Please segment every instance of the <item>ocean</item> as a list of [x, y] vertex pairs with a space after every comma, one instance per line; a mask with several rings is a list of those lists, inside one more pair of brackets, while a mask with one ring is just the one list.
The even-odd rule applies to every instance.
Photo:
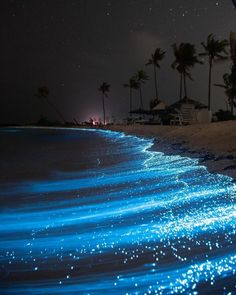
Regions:
[[155, 294], [232, 294], [236, 293], [236, 184], [231, 178], [218, 174], [211, 174], [198, 160], [177, 155], [169, 156], [153, 150], [153, 140], [126, 135], [122, 133], [102, 130], [41, 128], [1, 128], [0, 136], [0, 294]]

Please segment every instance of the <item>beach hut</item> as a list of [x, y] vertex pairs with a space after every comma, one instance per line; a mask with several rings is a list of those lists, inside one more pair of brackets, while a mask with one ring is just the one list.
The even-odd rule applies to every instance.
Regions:
[[137, 109], [136, 109], [129, 112], [131, 114], [141, 115], [145, 115], [149, 113], [150, 112], [141, 108]]
[[208, 106], [198, 101], [188, 98], [184, 98], [180, 100], [169, 106], [169, 110], [173, 116], [173, 118], [170, 122], [170, 124], [177, 125], [197, 124], [206, 123], [210, 123], [212, 118], [212, 116], [211, 111], [208, 111]]
[[155, 104], [152, 105], [149, 112], [149, 116], [150, 115], [153, 117], [150, 119], [150, 123], [153, 124], [162, 124], [162, 115], [166, 112], [167, 106], [167, 105], [164, 101], [158, 100], [156, 100]]
[[166, 103], [164, 101], [158, 100], [156, 104], [154, 104], [156, 105], [152, 107], [150, 111], [151, 111], [151, 113], [155, 114], [155, 112], [158, 113], [160, 111], [162, 111], [166, 109], [167, 107]]
[[129, 112], [129, 114], [134, 115], [136, 115], [136, 117], [133, 117], [131, 121], [134, 123], [144, 124], [148, 122], [149, 120], [144, 119], [145, 117], [145, 115], [149, 115], [149, 111], [147, 110], [145, 110], [141, 108], [138, 109], [134, 110], [133, 110]]

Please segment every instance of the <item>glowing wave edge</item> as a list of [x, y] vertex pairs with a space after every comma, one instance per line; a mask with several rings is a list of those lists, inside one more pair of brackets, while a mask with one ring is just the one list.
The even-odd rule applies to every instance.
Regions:
[[[100, 166], [99, 157], [96, 168], [87, 169], [80, 172], [59, 173], [49, 180], [30, 181], [1, 189], [0, 199], [25, 195], [25, 203], [5, 210], [1, 210], [0, 223], [0, 259], [1, 267], [0, 294], [177, 294], [204, 294], [210, 292], [216, 294], [229, 294], [236, 291], [236, 205], [235, 201], [236, 185], [231, 178], [217, 174], [210, 174], [204, 166], [199, 165], [198, 160], [179, 156], [168, 156], [150, 149], [153, 144], [152, 140], [129, 136], [116, 132], [97, 130], [80, 130], [80, 132], [95, 132], [117, 148], [105, 152], [114, 158], [124, 154], [126, 161], [118, 161], [112, 166]], [[60, 196], [71, 195], [68, 199]]]

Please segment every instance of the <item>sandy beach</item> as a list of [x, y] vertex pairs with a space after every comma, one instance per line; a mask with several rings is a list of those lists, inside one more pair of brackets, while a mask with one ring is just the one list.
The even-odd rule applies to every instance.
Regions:
[[228, 175], [236, 179], [236, 121], [227, 121], [225, 122], [219, 122], [215, 123], [198, 125], [178, 126], [145, 125], [123, 125], [109, 126], [109, 129], [116, 131], [122, 131], [128, 134], [134, 134], [138, 136], [153, 138], [155, 139], [155, 149], [168, 154], [180, 154], [192, 157], [196, 157], [200, 158], [200, 162], [204, 165], [208, 167], [209, 171], [222, 173], [223, 174]]

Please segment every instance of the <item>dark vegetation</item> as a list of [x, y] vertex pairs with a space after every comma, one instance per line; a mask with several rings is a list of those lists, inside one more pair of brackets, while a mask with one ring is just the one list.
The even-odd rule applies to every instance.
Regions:
[[[223, 74], [223, 83], [214, 84], [214, 86], [223, 88], [225, 94], [226, 110], [219, 110], [214, 115], [215, 120], [222, 121], [235, 119], [234, 112], [236, 105], [236, 38], [232, 32], [229, 41], [225, 39], [221, 40], [217, 40], [213, 34], [208, 35], [206, 42], [201, 43], [204, 50], [202, 53], [198, 53], [194, 44], [188, 43], [172, 44], [174, 58], [170, 68], [175, 70], [179, 76], [179, 101], [185, 98], [189, 99], [188, 94], [187, 80], [193, 81], [191, 71], [197, 64], [201, 65], [207, 63], [209, 71], [208, 78], [208, 83], [207, 104], [208, 110], [211, 110], [212, 104], [211, 89], [212, 91], [212, 70], [217, 63], [232, 59], [228, 73]], [[143, 102], [144, 93], [143, 92], [143, 86], [149, 79], [148, 74], [143, 70], [139, 70], [131, 76], [123, 86], [129, 90], [129, 112], [131, 116], [134, 111], [133, 102], [134, 94], [139, 92], [139, 107], [135, 112], [140, 114], [140, 119], [145, 113]], [[49, 98], [49, 90], [47, 86], [38, 87], [37, 98], [54, 111], [58, 117], [58, 121], [52, 122], [42, 114], [37, 124], [44, 126], [59, 126], [72, 126], [79, 125], [78, 121], [74, 118], [72, 122], [66, 122], [64, 115], [58, 108]], [[158, 77], [157, 73], [161, 68], [161, 62], [166, 57], [166, 52], [160, 48], [157, 48], [147, 61], [146, 66], [152, 66], [154, 79], [154, 90], [155, 98], [150, 101], [150, 110], [161, 101], [158, 87]], [[106, 100], [111, 87], [107, 82], [103, 82], [98, 89], [102, 96], [102, 105], [103, 121], [98, 123], [106, 125]], [[162, 111], [160, 116], [164, 124], [169, 124], [172, 115], [167, 111]], [[94, 125], [93, 118], [84, 124]]]

